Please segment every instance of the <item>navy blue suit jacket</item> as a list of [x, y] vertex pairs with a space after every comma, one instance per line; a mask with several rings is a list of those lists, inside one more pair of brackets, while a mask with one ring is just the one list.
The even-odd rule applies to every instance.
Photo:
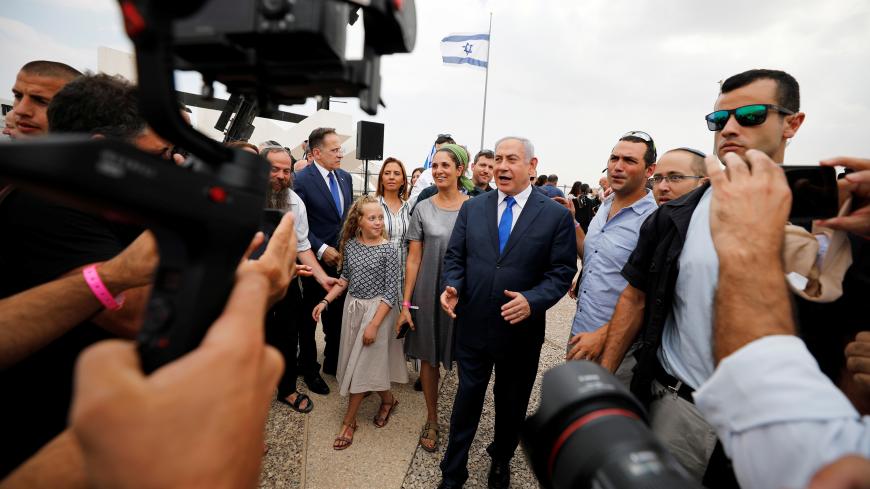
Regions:
[[296, 174], [293, 189], [298, 194], [305, 204], [307, 212], [309, 228], [309, 240], [312, 246], [312, 250], [316, 253], [324, 243], [337, 249], [339, 236], [344, 219], [352, 203], [352, 179], [349, 173], [340, 169], [334, 171], [343, 197], [343, 213], [339, 215], [330, 191], [325, 181], [316, 167], [316, 163], [312, 163]]
[[[576, 271], [576, 244], [573, 220], [567, 210], [534, 188], [513, 229], [503, 252], [499, 254], [497, 211], [499, 193], [495, 191], [467, 200], [460, 209], [444, 259], [444, 285], [456, 287], [459, 297], [455, 338], [458, 354], [465, 348], [488, 349], [497, 355], [504, 354], [531, 342], [543, 343], [546, 311], [567, 293]], [[501, 306], [510, 300], [504, 293], [505, 289], [522, 293], [531, 306], [531, 316], [519, 323], [511, 325], [501, 317]]]

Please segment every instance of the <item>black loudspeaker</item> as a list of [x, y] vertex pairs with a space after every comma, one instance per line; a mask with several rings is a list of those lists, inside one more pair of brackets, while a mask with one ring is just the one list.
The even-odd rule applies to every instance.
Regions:
[[384, 125], [380, 123], [365, 121], [359, 121], [357, 125], [356, 156], [356, 160], [383, 160], [383, 155]]

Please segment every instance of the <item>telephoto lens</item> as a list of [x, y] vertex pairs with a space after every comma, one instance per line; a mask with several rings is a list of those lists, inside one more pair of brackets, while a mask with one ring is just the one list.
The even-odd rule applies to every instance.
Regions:
[[701, 489], [701, 485], [693, 481], [676, 459], [657, 441], [647, 425], [647, 416], [641, 404], [613, 375], [597, 364], [586, 361], [571, 361], [545, 373], [542, 386], [541, 402], [537, 412], [525, 421], [522, 436], [523, 447], [541, 485], [546, 488], [566, 489], [570, 488], [619, 489]]

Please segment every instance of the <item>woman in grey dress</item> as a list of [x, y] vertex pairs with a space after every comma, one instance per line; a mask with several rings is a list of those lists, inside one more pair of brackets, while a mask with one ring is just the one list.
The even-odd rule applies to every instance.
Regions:
[[[421, 360], [420, 376], [427, 408], [427, 421], [420, 435], [420, 446], [431, 453], [437, 448], [439, 429], [437, 418], [437, 393], [439, 378], [439, 364], [450, 370], [453, 359], [453, 320], [440, 308], [439, 297], [442, 290], [441, 279], [443, 258], [460, 207], [468, 197], [461, 192], [459, 180], [468, 163], [468, 155], [464, 148], [454, 144], [447, 144], [436, 152], [431, 163], [432, 174], [439, 191], [436, 195], [419, 203], [414, 211], [406, 236], [409, 244], [407, 257], [402, 311], [397, 324], [397, 330], [403, 323], [409, 323], [411, 330], [405, 339], [404, 348], [407, 356]], [[414, 322], [410, 312], [412, 306], [417, 307]]]

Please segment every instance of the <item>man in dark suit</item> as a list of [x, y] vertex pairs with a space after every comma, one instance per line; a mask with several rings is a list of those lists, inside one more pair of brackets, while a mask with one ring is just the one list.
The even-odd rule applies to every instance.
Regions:
[[444, 291], [441, 296], [441, 305], [456, 321], [456, 359], [458, 363], [459, 384], [451, 418], [449, 443], [442, 463], [442, 488], [461, 487], [467, 478], [468, 451], [476, 432], [490, 375], [495, 367], [495, 435], [487, 450], [492, 458], [489, 479], [489, 488], [508, 488], [510, 483], [509, 465], [518, 444], [520, 428], [525, 416], [538, 365], [545, 329], [545, 312], [566, 294], [576, 270], [576, 253], [573, 221], [567, 210], [530, 185], [530, 178], [537, 164], [532, 143], [522, 138], [502, 138], [496, 145], [495, 177], [498, 190], [467, 201], [460, 209], [444, 260]]
[[[343, 154], [340, 139], [333, 128], [316, 128], [309, 136], [308, 143], [315, 162], [297, 173], [294, 189], [305, 204], [308, 213], [309, 231], [308, 238], [321, 266], [333, 277], [337, 277], [336, 266], [339, 258], [338, 243], [343, 222], [352, 203], [352, 181], [349, 173], [339, 168]], [[300, 331], [300, 363], [306, 384], [313, 393], [328, 394], [329, 388], [318, 373], [320, 368], [316, 360], [316, 348], [314, 338], [316, 323], [311, 317], [311, 311], [325, 296], [325, 290], [311, 277], [303, 277], [303, 308], [301, 312], [303, 325]], [[343, 298], [338, 298], [321, 317], [324, 329], [326, 343], [324, 354], [323, 372], [329, 375], [335, 375], [339, 348], [343, 303]]]

